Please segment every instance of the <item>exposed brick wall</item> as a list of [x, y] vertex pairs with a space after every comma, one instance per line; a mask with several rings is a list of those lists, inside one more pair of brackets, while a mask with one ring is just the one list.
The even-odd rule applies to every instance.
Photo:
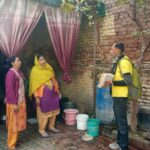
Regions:
[[[140, 46], [138, 38], [133, 38], [131, 34], [136, 28], [136, 24], [131, 20], [132, 15], [131, 8], [128, 4], [122, 5], [118, 4], [115, 0], [113, 1], [105, 0], [106, 6], [106, 10], [107, 12], [104, 18], [99, 19], [100, 41], [100, 49], [96, 49], [96, 72], [98, 73], [102, 72], [106, 72], [110, 70], [111, 64], [110, 66], [109, 52], [113, 43], [116, 42], [124, 42], [126, 46], [126, 53], [134, 62], [138, 58], [140, 50]], [[92, 104], [94, 103], [94, 92], [89, 91], [94, 91], [93, 82], [93, 76], [91, 76], [93, 71], [93, 61], [94, 39], [94, 31], [93, 27], [89, 27], [87, 21], [83, 18], [82, 22], [80, 34], [76, 50], [76, 55], [73, 64], [74, 65], [72, 75], [72, 83], [68, 86], [65, 87], [63, 83], [61, 87], [64, 95], [69, 97], [73, 100], [77, 102], [79, 105], [85, 103], [84, 107], [89, 109], [89, 103]], [[150, 77], [149, 79], [150, 71], [150, 48], [145, 56], [145, 60], [143, 66], [142, 76], [143, 84], [143, 96], [141, 102], [145, 104], [150, 104]], [[143, 12], [139, 11], [139, 13], [145, 28], [150, 28], [150, 18], [148, 17], [150, 14], [150, 7], [148, 4], [147, 7]], [[101, 59], [101, 49], [106, 57], [105, 61], [103, 61]], [[90, 105], [90, 113], [93, 109], [93, 105]]]
[[92, 70], [90, 68], [82, 67], [79, 68], [83, 70], [83, 72], [74, 72], [72, 76], [72, 83], [67, 85], [65, 85], [67, 84], [62, 82], [61, 86], [61, 90], [64, 96], [65, 96], [69, 97], [72, 101], [76, 102], [78, 107], [80, 111], [80, 112], [85, 113], [91, 113], [92, 115], [94, 106], [93, 99], [93, 87]]

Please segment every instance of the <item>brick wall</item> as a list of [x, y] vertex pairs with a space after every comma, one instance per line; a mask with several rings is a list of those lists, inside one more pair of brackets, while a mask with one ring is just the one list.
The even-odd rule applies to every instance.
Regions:
[[[127, 4], [122, 5], [118, 4], [115, 0], [113, 1], [105, 0], [106, 6], [106, 16], [99, 19], [99, 30], [100, 36], [99, 47], [96, 51], [96, 73], [102, 72], [106, 72], [110, 70], [110, 59], [109, 52], [113, 43], [116, 42], [124, 42], [126, 46], [126, 53], [134, 62], [138, 58], [139, 54], [140, 46], [138, 39], [132, 37], [131, 32], [135, 31], [136, 27], [135, 23], [131, 20], [132, 14], [131, 9], [129, 5]], [[85, 17], [82, 21], [81, 29], [77, 46], [75, 58], [73, 63], [72, 82], [69, 86], [65, 86], [64, 82], [61, 84], [61, 88], [65, 96], [67, 96], [78, 103], [79, 106], [84, 104], [84, 109], [88, 109], [90, 112], [94, 112], [93, 105], [95, 100], [94, 97], [94, 88], [93, 83], [94, 77], [92, 76], [94, 69], [93, 65], [94, 37], [94, 27], [89, 27]], [[143, 96], [139, 103], [144, 104], [150, 104], [150, 77], [149, 79], [150, 71], [150, 48], [145, 56], [145, 60], [143, 64], [142, 74], [143, 86]], [[143, 12], [139, 11], [141, 19], [144, 25], [145, 29], [150, 27], [150, 18], [148, 17], [150, 14], [150, 7], [148, 4], [147, 7]], [[105, 60], [102, 60], [102, 57], [101, 50], [105, 56]]]

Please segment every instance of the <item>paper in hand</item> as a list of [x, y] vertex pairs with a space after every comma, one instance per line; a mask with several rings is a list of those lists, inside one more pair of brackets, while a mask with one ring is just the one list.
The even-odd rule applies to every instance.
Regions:
[[112, 81], [114, 77], [114, 75], [110, 73], [102, 73], [102, 74], [99, 78], [99, 80], [98, 87], [101, 88], [105, 85], [105, 82], [112, 82]]

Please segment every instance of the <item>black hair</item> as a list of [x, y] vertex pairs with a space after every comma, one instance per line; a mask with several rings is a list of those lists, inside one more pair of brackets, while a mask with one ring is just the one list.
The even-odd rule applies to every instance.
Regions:
[[40, 57], [44, 57], [42, 54], [38, 53], [37, 56], [38, 61], [40, 58]]
[[14, 63], [17, 57], [18, 56], [13, 56], [9, 58], [8, 59], [9, 63]]
[[125, 51], [125, 47], [124, 43], [116, 43], [115, 46], [116, 48], [120, 49], [121, 52], [124, 52]]
[[10, 66], [11, 67], [12, 67], [12, 63], [14, 63], [17, 57], [18, 56], [13, 56], [9, 58], [8, 57], [8, 62]]

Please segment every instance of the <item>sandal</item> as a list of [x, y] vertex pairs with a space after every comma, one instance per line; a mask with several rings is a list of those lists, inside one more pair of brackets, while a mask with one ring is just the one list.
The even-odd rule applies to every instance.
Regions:
[[55, 128], [52, 128], [48, 130], [54, 133], [59, 133], [60, 131], [59, 130]]
[[44, 138], [48, 138], [49, 137], [48, 133], [44, 132], [39, 134]]

